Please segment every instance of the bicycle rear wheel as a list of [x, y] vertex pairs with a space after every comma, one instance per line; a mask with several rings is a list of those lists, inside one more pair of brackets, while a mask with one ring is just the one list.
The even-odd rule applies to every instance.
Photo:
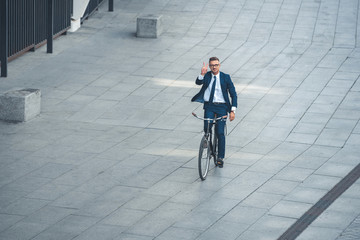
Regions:
[[199, 175], [201, 179], [201, 180], [205, 180], [208, 172], [209, 170], [210, 160], [212, 156], [211, 154], [210, 147], [210, 143], [207, 136], [205, 134], [202, 139], [200, 143], [198, 159], [198, 165]]

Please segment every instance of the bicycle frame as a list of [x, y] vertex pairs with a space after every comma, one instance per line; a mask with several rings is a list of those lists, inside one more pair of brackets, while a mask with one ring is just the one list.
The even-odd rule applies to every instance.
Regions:
[[217, 117], [216, 119], [216, 114], [214, 119], [210, 118], [205, 118], [197, 116], [193, 111], [192, 114], [192, 115], [197, 118], [201, 120], [208, 121], [207, 128], [207, 132], [206, 130], [205, 134], [209, 133], [209, 128], [210, 130], [211, 123], [215, 125], [216, 125], [217, 121], [226, 119], [227, 117], [227, 115], [221, 117]]

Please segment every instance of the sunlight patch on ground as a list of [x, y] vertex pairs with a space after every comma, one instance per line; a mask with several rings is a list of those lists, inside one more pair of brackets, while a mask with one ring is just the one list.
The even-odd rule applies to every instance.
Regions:
[[158, 78], [152, 78], [151, 81], [156, 85], [162, 86], [175, 87], [190, 88], [194, 88], [192, 87], [196, 86], [194, 82], [193, 81], [177, 80], [172, 79]]

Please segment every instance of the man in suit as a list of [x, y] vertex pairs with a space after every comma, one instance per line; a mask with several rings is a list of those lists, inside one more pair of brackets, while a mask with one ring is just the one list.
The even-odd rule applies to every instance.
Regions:
[[[204, 118], [214, 118], [216, 113], [217, 117], [229, 115], [230, 122], [235, 119], [235, 113], [237, 106], [237, 94], [233, 83], [229, 75], [219, 71], [221, 65], [219, 60], [216, 56], [209, 59], [209, 64], [204, 63], [200, 74], [197, 78], [195, 83], [198, 85], [202, 85], [200, 92], [193, 97], [191, 101], [204, 103]], [[215, 129], [218, 139], [218, 158], [217, 163], [219, 167], [223, 167], [225, 154], [225, 121], [218, 121], [217, 128]], [[204, 120], [204, 131], [207, 131], [207, 126], [208, 122]], [[208, 71], [208, 65], [211, 71]], [[231, 98], [230, 102], [229, 94]]]

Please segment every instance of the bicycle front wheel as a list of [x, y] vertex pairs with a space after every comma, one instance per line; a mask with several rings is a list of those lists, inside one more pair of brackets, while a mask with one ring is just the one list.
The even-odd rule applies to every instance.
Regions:
[[211, 154], [210, 147], [210, 143], [207, 136], [203, 136], [203, 137], [200, 144], [199, 150], [198, 161], [198, 165], [199, 175], [201, 179], [201, 180], [205, 180], [209, 170], [210, 160], [212, 156]]

